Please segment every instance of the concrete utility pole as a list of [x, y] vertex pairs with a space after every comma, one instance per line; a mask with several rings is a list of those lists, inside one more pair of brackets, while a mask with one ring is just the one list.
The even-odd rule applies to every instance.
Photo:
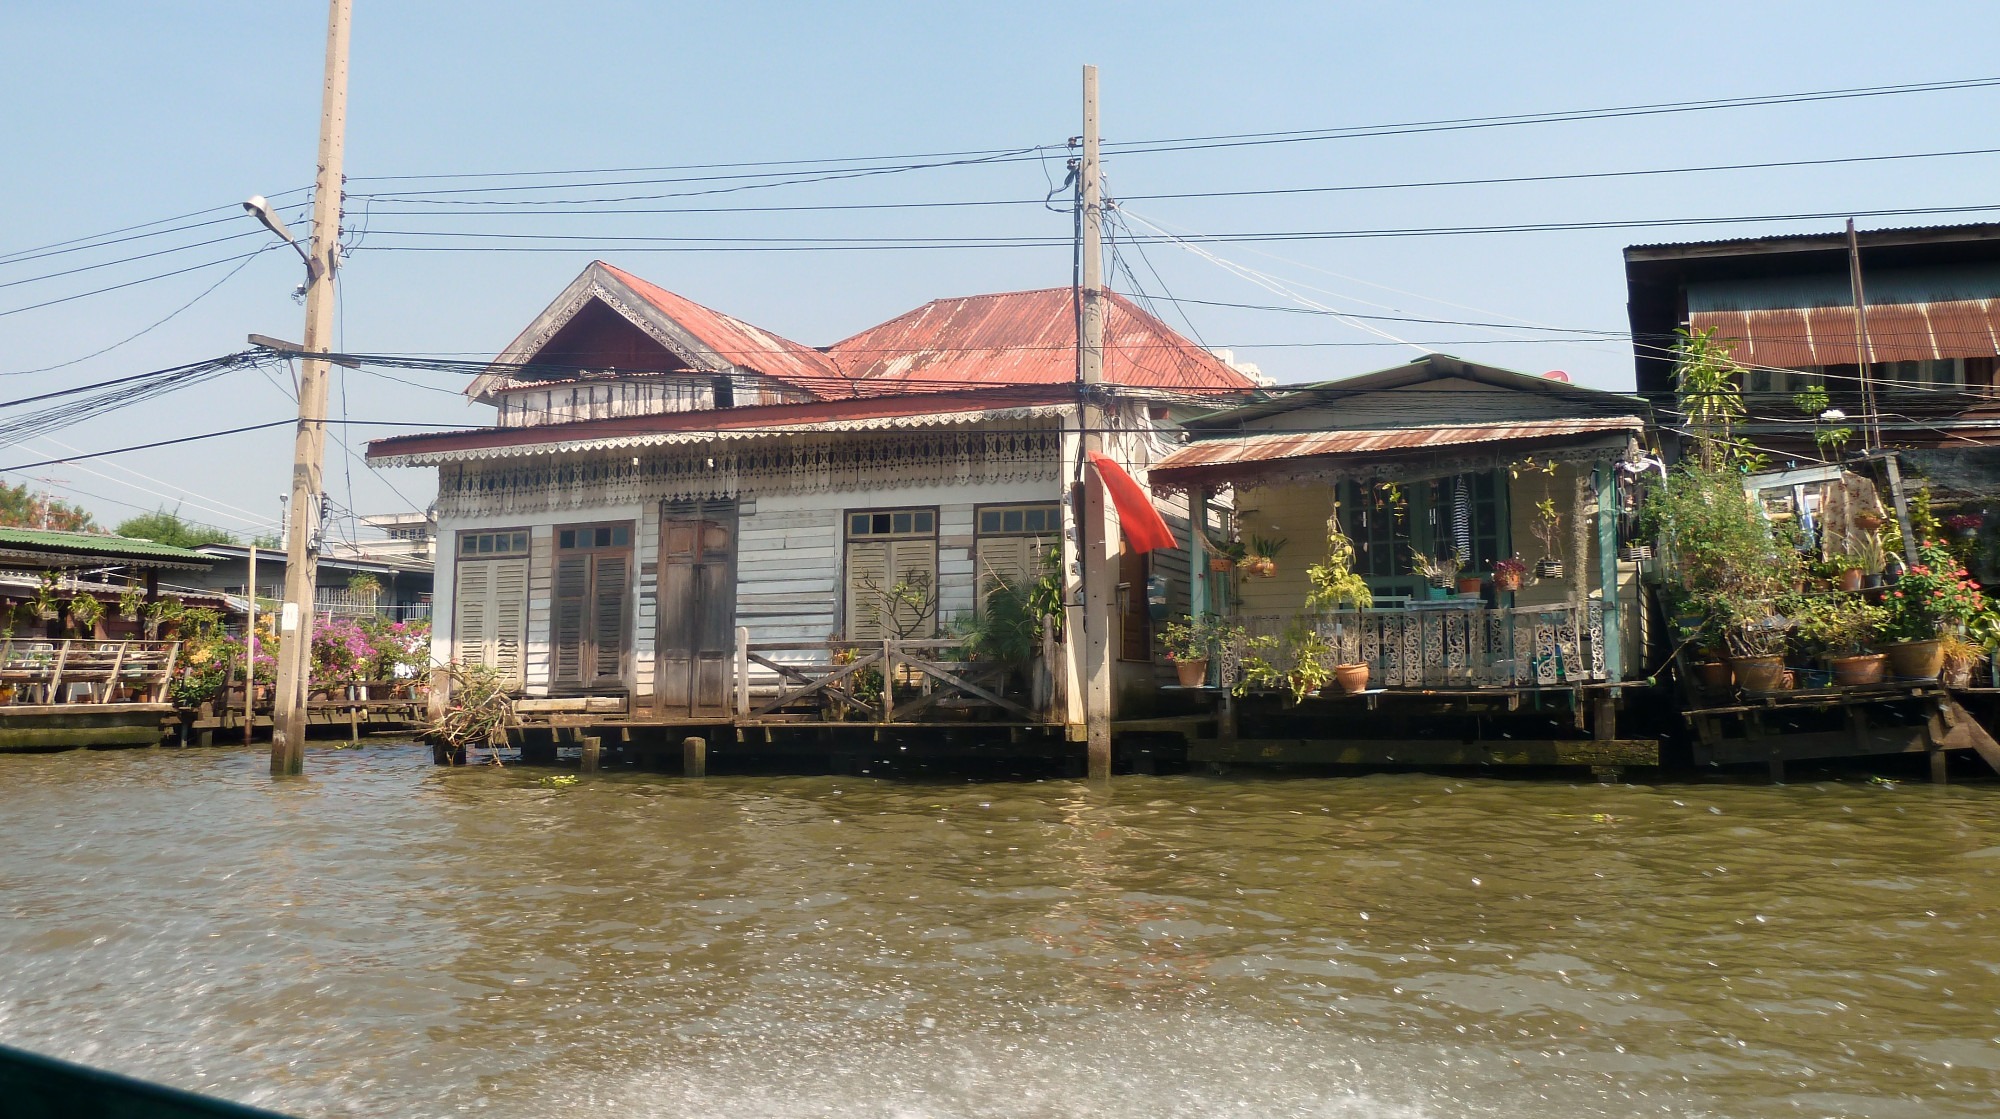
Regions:
[[246, 670], [246, 687], [244, 715], [244, 744], [249, 745], [253, 739], [255, 706], [254, 689], [255, 662], [257, 649], [256, 627], [258, 606], [256, 589], [258, 547], [253, 543], [248, 547], [247, 562], [247, 619], [245, 635]]
[[330, 0], [313, 228], [308, 257], [308, 296], [299, 392], [299, 417], [295, 443], [288, 525], [285, 600], [281, 609], [281, 643], [274, 707], [271, 770], [275, 776], [302, 773], [318, 544], [313, 538], [320, 525], [328, 362], [317, 355], [329, 353], [335, 307], [334, 288], [341, 218], [343, 158], [351, 0]]
[[[1084, 712], [1089, 776], [1093, 779], [1109, 778], [1111, 767], [1112, 661], [1112, 601], [1116, 580], [1116, 530], [1110, 520], [1104, 482], [1094, 469], [1085, 469], [1085, 511], [1079, 534], [1083, 550], [1084, 618]], [[1078, 371], [1083, 393], [1081, 447], [1084, 453], [1103, 452], [1104, 415], [1095, 390], [1103, 382], [1104, 320], [1101, 231], [1102, 211], [1097, 67], [1083, 67], [1083, 133], [1079, 180], [1081, 195], [1081, 332]]]

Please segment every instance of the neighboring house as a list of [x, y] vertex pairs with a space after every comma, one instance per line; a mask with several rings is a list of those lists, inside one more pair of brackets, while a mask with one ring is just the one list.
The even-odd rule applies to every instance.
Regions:
[[359, 517], [364, 534], [354, 541], [328, 540], [325, 546], [334, 558], [404, 563], [414, 560], [427, 564], [435, 563], [435, 517], [427, 512], [405, 512]]
[[[315, 607], [318, 612], [357, 616], [376, 616], [398, 621], [430, 616], [434, 569], [427, 559], [385, 557], [376, 561], [321, 555], [316, 565]], [[204, 589], [242, 599], [248, 592], [249, 547], [236, 545], [204, 545], [196, 550], [211, 561], [211, 567], [195, 579]], [[256, 595], [267, 604], [283, 601], [287, 565], [285, 551], [261, 548], [257, 549]], [[379, 588], [372, 600], [356, 594], [350, 584], [360, 575], [374, 579]]]
[[[731, 709], [730, 666], [739, 625], [754, 643], [822, 644], [770, 654], [797, 663], [825, 663], [827, 641], [929, 636], [975, 609], [992, 578], [1034, 577], [1043, 551], [1060, 545], [1077, 458], [1076, 311], [1068, 288], [936, 301], [821, 351], [702, 306], [608, 265], [592, 263], [467, 390], [499, 413], [492, 429], [394, 437], [370, 443], [371, 465], [438, 467], [437, 535], [444, 576], [437, 584], [436, 659], [495, 666], [529, 695], [619, 694], [661, 718], [723, 715]], [[1173, 417], [1252, 390], [1252, 381], [1119, 296], [1108, 295], [1104, 402], [1110, 455], [1136, 472], [1171, 449]], [[1143, 630], [1148, 563], [1134, 556], [1123, 593]], [[1186, 552], [1157, 561], [1186, 591]], [[774, 690], [776, 675], [760, 671], [756, 686]], [[1134, 644], [1150, 662], [1150, 635]]]
[[[1813, 437], [1836, 426], [1851, 428], [1848, 454], [1862, 450], [1861, 334], [1851, 286], [1848, 239], [1844, 232], [1628, 247], [1624, 252], [1638, 392], [1668, 410], [1675, 390], [1672, 350], [1676, 329], [1714, 330], [1748, 371], [1742, 382], [1751, 416], [1743, 431], [1778, 460], [1774, 465], [1808, 465], [1827, 455]], [[1865, 300], [1869, 373], [1877, 396], [1883, 442], [1938, 487], [1940, 497], [1972, 500], [2000, 494], [2000, 387], [2000, 223], [1865, 231], [1857, 236]], [[1847, 418], [1842, 424], [1816, 424], [1794, 404], [1793, 396], [1817, 386]]]
[[[116, 603], [132, 585], [142, 588], [148, 600], [171, 594], [192, 605], [226, 610], [229, 605], [222, 596], [206, 592], [200, 585], [213, 560], [198, 552], [145, 540], [103, 534], [0, 527], [0, 602], [10, 609], [34, 597], [44, 572], [58, 572], [63, 580], [60, 599], [87, 592], [105, 607], [94, 629], [100, 637], [137, 637], [144, 630], [141, 620], [118, 617]], [[51, 637], [61, 634], [66, 619], [60, 618], [37, 624]]]
[[[1651, 445], [1650, 411], [1642, 400], [1432, 354], [1395, 368], [1305, 387], [1184, 423], [1193, 440], [1151, 467], [1152, 486], [1185, 494], [1203, 506], [1219, 493], [1233, 501], [1235, 529], [1243, 540], [1284, 540], [1274, 577], [1213, 573], [1202, 600], [1261, 635], [1276, 636], [1306, 608], [1307, 566], [1325, 558], [1327, 522], [1336, 517], [1375, 598], [1374, 608], [1323, 623], [1343, 659], [1369, 663], [1374, 687], [1415, 693], [1441, 689], [1577, 690], [1643, 675], [1645, 633], [1637, 564], [1620, 560], [1621, 516], [1633, 501], [1632, 469]], [[1466, 586], [1434, 591], [1412, 561], [1417, 554], [1463, 556]], [[1536, 538], [1537, 506], [1546, 501], [1562, 518], [1552, 556]], [[1500, 588], [1493, 564], [1517, 556], [1531, 568], [1518, 591]], [[1532, 569], [1544, 558], [1562, 561], [1563, 574], [1538, 578]]]

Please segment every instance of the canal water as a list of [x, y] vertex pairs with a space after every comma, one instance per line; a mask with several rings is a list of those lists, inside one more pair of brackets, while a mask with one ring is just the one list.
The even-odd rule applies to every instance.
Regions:
[[859, 777], [681, 779], [629, 773], [549, 786], [549, 770], [437, 770], [415, 746], [312, 750], [307, 779], [273, 784], [261, 753], [236, 749], [0, 755], [0, 1041], [300, 1115], [1007, 1117], [1940, 1116], [2000, 1114], [2000, 787], [1881, 783], [1607, 785], [1406, 775], [1343, 778], [1117, 778], [1106, 788], [1071, 782], [914, 784]]

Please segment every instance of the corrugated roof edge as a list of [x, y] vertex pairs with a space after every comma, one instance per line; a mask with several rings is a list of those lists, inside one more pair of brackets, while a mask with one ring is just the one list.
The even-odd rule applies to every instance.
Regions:
[[149, 540], [102, 534], [8, 527], [0, 527], [0, 547], [9, 546], [39, 551], [83, 553], [89, 552], [128, 557], [170, 559], [208, 563], [212, 558], [198, 552]]
[[[2000, 222], [1936, 226], [1892, 227], [1857, 231], [1857, 239], [1863, 247], [1932, 241], [2000, 239]], [[1845, 248], [1846, 236], [1844, 230], [1820, 233], [1780, 234], [1706, 241], [1672, 242], [1628, 245], [1623, 251], [1627, 260], [1634, 259], [1633, 254], [1674, 253], [1695, 249], [1718, 251], [1738, 246], [1748, 249], [1752, 246], [1777, 242], [1805, 246], [1806, 242], [1824, 240], [1828, 247]]]

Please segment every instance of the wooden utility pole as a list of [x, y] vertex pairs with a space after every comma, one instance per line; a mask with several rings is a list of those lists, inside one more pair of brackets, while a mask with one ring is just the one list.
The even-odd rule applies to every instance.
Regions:
[[276, 776], [302, 773], [316, 576], [316, 535], [320, 526], [328, 363], [321, 355], [329, 352], [335, 307], [334, 288], [341, 218], [347, 73], [352, 0], [330, 0], [314, 212], [308, 259], [307, 308], [299, 389], [299, 414], [293, 460], [284, 604], [281, 613], [281, 643], [274, 707], [271, 771]]
[[244, 743], [248, 746], [252, 741], [254, 730], [254, 680], [257, 645], [256, 631], [257, 615], [257, 547], [254, 543], [249, 546], [247, 561], [247, 621], [245, 635], [246, 670], [244, 720]]
[[1882, 447], [1879, 416], [1872, 374], [1873, 350], [1867, 324], [1865, 290], [1854, 221], [1850, 218], [1846, 222], [1852, 295], [1856, 316], [1857, 363], [1863, 402], [1864, 449], [1869, 456], [1879, 454], [1883, 457], [1894, 510], [1897, 516], [1906, 564], [1913, 567], [1919, 564], [1919, 555], [1912, 527], [1896, 454]]
[[[1104, 481], [1094, 469], [1085, 469], [1084, 522], [1078, 527], [1083, 554], [1084, 625], [1083, 700], [1089, 776], [1094, 779], [1108, 778], [1111, 766], [1112, 665], [1112, 601], [1115, 590], [1115, 529], [1111, 523]], [[1081, 202], [1081, 305], [1079, 374], [1082, 396], [1080, 446], [1084, 454], [1103, 451], [1104, 416], [1098, 389], [1103, 380], [1104, 322], [1101, 230], [1102, 214], [1097, 67], [1083, 67], [1083, 134], [1079, 178]]]

